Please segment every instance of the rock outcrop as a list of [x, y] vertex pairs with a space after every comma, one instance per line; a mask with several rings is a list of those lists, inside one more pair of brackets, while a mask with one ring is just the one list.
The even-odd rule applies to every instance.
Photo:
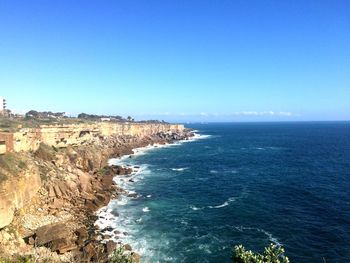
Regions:
[[10, 178], [4, 181], [0, 185], [0, 228], [10, 224], [13, 218], [15, 211], [19, 209], [29, 202], [31, 198], [35, 195], [41, 186], [41, 180], [38, 168], [34, 165], [30, 164], [26, 169], [22, 171], [14, 178]]
[[[0, 248], [10, 255], [18, 253], [23, 254], [43, 253], [50, 258], [54, 257], [59, 262], [105, 262], [117, 244], [109, 241], [101, 243], [103, 236], [95, 231], [94, 223], [96, 219], [95, 212], [100, 208], [107, 205], [111, 198], [116, 198], [124, 191], [113, 182], [113, 176], [127, 176], [132, 172], [131, 168], [116, 166], [106, 166], [109, 158], [133, 154], [132, 149], [156, 143], [162, 144], [188, 138], [192, 134], [181, 125], [157, 124], [144, 124], [116, 125], [102, 123], [95, 127], [85, 125], [70, 127], [42, 127], [40, 131], [34, 130], [21, 131], [21, 135], [15, 135], [16, 144], [23, 143], [23, 145], [13, 147], [19, 152], [11, 154], [20, 156], [24, 163], [18, 174], [9, 174], [5, 181], [0, 182], [0, 228], [6, 227], [0, 233]], [[140, 257], [134, 252], [135, 259]], [[38, 253], [39, 248], [46, 249]]]
[[182, 132], [184, 131], [184, 126], [179, 124], [145, 123], [107, 123], [99, 122], [94, 124], [81, 124], [59, 125], [52, 126], [46, 125], [41, 125], [40, 128], [23, 128], [13, 134], [13, 146], [8, 148], [13, 148], [14, 152], [33, 151], [38, 149], [41, 143], [42, 143], [59, 148], [70, 146], [75, 146], [93, 142], [100, 139], [101, 137], [120, 136], [130, 136], [136, 138], [140, 138], [154, 135], [158, 133], [169, 133], [167, 134]]

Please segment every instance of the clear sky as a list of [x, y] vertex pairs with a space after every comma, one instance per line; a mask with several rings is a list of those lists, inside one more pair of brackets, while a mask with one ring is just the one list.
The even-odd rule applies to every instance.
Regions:
[[350, 120], [350, 0], [292, 0], [288, 1], [250, 0], [191, 0], [175, 1], [131, 0], [119, 1], [89, 0], [29, 1], [0, 0], [0, 95], [8, 100], [9, 107], [18, 113], [32, 109], [41, 110], [65, 111], [73, 115], [82, 112], [104, 114], [132, 115], [138, 119], [157, 118], [172, 121], [238, 121], [303, 120]]

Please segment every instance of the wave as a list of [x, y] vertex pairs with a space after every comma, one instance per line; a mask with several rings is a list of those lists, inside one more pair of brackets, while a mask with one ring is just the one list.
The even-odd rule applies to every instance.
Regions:
[[236, 198], [234, 197], [230, 197], [229, 199], [222, 204], [215, 206], [209, 206], [207, 207], [211, 209], [215, 208], [213, 209], [221, 208], [227, 206], [232, 202], [236, 201]]
[[192, 205], [190, 205], [190, 208], [195, 211], [200, 210], [207, 208], [212, 209], [216, 209], [221, 208], [227, 206], [232, 202], [236, 201], [237, 198], [233, 197], [230, 198], [222, 204], [214, 206], [209, 206], [199, 207]]
[[191, 209], [195, 211], [197, 210], [201, 210], [205, 208], [214, 209], [216, 209], [228, 206], [230, 203], [235, 202], [239, 200], [247, 197], [248, 195], [248, 193], [246, 188], [245, 186], [239, 196], [235, 197], [231, 197], [227, 199], [224, 203], [217, 205], [213, 206], [213, 205], [202, 207], [197, 207], [193, 205], [190, 206]]
[[171, 170], [176, 171], [182, 171], [190, 169], [188, 168], [190, 167], [186, 167], [182, 168], [171, 168]]
[[283, 150], [283, 148], [281, 147], [270, 146], [267, 146], [263, 147], [243, 147], [239, 149], [246, 151], [247, 149], [248, 151], [251, 150], [264, 151], [269, 150], [273, 150], [277, 151], [279, 150]]
[[[152, 174], [147, 164], [141, 165], [134, 161], [134, 158], [129, 159], [129, 155], [125, 155], [121, 157], [108, 160], [108, 165], [120, 165], [137, 164], [137, 167], [131, 165], [133, 172], [128, 177], [120, 176], [115, 176], [114, 179], [118, 186], [125, 190], [120, 199], [112, 200], [107, 207], [103, 208], [97, 212], [98, 219], [95, 223], [99, 229], [111, 237], [111, 239], [117, 242], [127, 243], [132, 245], [133, 249], [146, 258], [154, 258], [154, 252], [149, 248], [153, 246], [147, 242], [146, 239], [142, 239], [135, 240], [135, 235], [139, 230], [140, 225], [142, 225], [147, 217], [144, 213], [148, 213], [152, 210], [145, 204], [137, 209], [127, 213], [124, 211], [131, 209], [125, 206], [131, 198], [127, 196], [136, 194], [134, 182], [141, 180], [148, 174]], [[188, 142], [209, 138], [212, 135], [204, 135], [195, 133], [194, 136], [186, 140], [178, 141], [172, 144], [155, 144], [133, 149], [133, 154], [130, 155], [135, 158], [146, 154], [150, 151], [170, 147], [176, 147]], [[191, 168], [187, 167], [175, 167], [171, 170], [181, 172]], [[151, 198], [152, 194], [147, 194], [145, 198]], [[160, 257], [166, 259], [165, 254]], [[188, 224], [185, 221], [181, 224]], [[196, 210], [197, 206], [192, 208]], [[117, 215], [119, 211], [121, 215]], [[174, 260], [169, 261], [173, 262]]]
[[143, 155], [145, 155], [148, 151], [158, 149], [171, 147], [179, 145], [178, 143], [173, 143], [171, 144], [155, 144], [151, 145], [151, 144], [146, 146], [133, 149], [133, 153], [129, 155], [125, 155], [121, 157], [117, 158], [112, 158], [108, 160], [108, 165], [121, 165], [125, 163], [123, 161], [127, 160], [130, 156], [135, 157]]
[[194, 132], [194, 136], [190, 137], [188, 139], [177, 141], [179, 142], [175, 143], [175, 145], [178, 144], [178, 145], [184, 143], [191, 142], [199, 140], [206, 139], [212, 137], [212, 135], [202, 134], [201, 134]]
[[141, 210], [144, 212], [150, 212], [150, 209], [147, 207], [145, 207]]
[[199, 134], [195, 132], [194, 131], [194, 136], [184, 140], [180, 140], [173, 143], [165, 144], [151, 144], [146, 146], [133, 149], [133, 154], [129, 155], [125, 155], [121, 157], [117, 158], [112, 158], [108, 160], [108, 165], [120, 165], [124, 163], [122, 162], [129, 158], [129, 156], [138, 156], [146, 154], [148, 151], [156, 149], [165, 148], [181, 145], [182, 143], [196, 141], [196, 140], [205, 139], [211, 137], [212, 135]]
[[203, 209], [203, 207], [201, 208], [191, 205], [190, 208], [195, 211]]
[[195, 133], [194, 132], [194, 136], [189, 139], [189, 141], [194, 140], [206, 139], [212, 137], [212, 135], [203, 134]]
[[241, 226], [237, 226], [233, 228], [237, 229], [236, 230], [241, 232], [245, 230], [249, 230], [256, 231], [262, 233], [268, 237], [269, 241], [279, 246], [283, 246], [282, 245], [277, 238], [272, 235], [273, 234], [265, 230], [260, 228], [250, 227]]

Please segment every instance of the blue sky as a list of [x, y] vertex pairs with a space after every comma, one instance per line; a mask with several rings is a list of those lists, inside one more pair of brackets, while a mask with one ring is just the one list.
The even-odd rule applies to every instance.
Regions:
[[0, 0], [0, 96], [7, 98], [9, 107], [18, 113], [32, 109], [41, 110], [65, 111], [73, 115], [82, 112], [104, 114], [132, 115], [139, 119], [162, 119], [170, 121], [252, 121], [307, 120], [350, 120], [350, 1], [333, 0], [253, 1], [212, 0], [156, 1], [72, 1], [68, 0], [52, 1], [28, 1]]

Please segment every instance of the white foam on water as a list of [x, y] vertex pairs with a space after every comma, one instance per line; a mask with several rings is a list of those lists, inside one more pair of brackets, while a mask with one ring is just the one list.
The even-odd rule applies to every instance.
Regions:
[[147, 207], [145, 207], [141, 210], [144, 212], [150, 212], [150, 209]]
[[210, 138], [212, 135], [201, 134], [195, 133], [194, 132], [194, 136], [191, 137], [187, 140], [181, 140], [181, 142], [183, 141], [187, 142], [185, 141], [192, 141], [204, 139]]
[[130, 199], [125, 196], [123, 196], [118, 199], [116, 199], [116, 201], [117, 205], [122, 206], [127, 204], [129, 200]]
[[203, 209], [203, 208], [198, 207], [191, 205], [190, 208], [195, 211]]
[[239, 196], [237, 197], [231, 197], [227, 199], [224, 203], [214, 206], [198, 207], [191, 205], [190, 208], [195, 211], [200, 210], [205, 208], [214, 209], [222, 208], [227, 206], [231, 204], [230, 203], [236, 202], [236, 201], [247, 197], [248, 196], [248, 192], [247, 192], [246, 188], [243, 188], [243, 189]]
[[188, 167], [185, 167], [181, 168], [171, 168], [171, 170], [176, 171], [182, 171], [187, 170], [190, 168]]
[[208, 244], [200, 244], [198, 247], [198, 248], [208, 254], [211, 254], [212, 252], [210, 249], [210, 245]]
[[278, 240], [276, 237], [275, 237], [269, 232], [265, 230], [260, 228], [250, 227], [240, 226], [236, 226], [235, 229], [241, 232], [243, 232], [245, 230], [250, 230], [259, 232], [264, 234], [268, 237], [269, 241], [279, 246], [283, 246], [282, 245]]
[[[124, 188], [125, 192], [120, 199], [113, 200], [105, 207], [100, 209], [97, 213], [99, 217], [95, 224], [102, 230], [108, 228], [114, 229], [111, 231], [106, 231], [102, 232], [112, 236], [112, 240], [116, 242], [121, 242], [131, 244], [134, 250], [140, 254], [144, 258], [143, 262], [162, 262], [166, 261], [173, 262], [173, 258], [166, 258], [166, 256], [157, 254], [152, 250], [152, 244], [145, 239], [137, 237], [137, 241], [133, 233], [137, 233], [140, 224], [143, 222], [142, 216], [138, 215], [136, 218], [123, 212], [120, 216], [116, 212], [117, 208], [127, 204], [130, 198], [125, 195], [136, 193], [133, 190], [133, 182], [140, 180], [152, 172], [151, 171], [146, 164], [138, 167], [132, 167], [133, 171], [131, 175], [127, 177], [121, 176], [115, 176], [114, 179], [118, 186]], [[209, 138], [212, 135], [204, 135], [195, 133], [199, 131], [195, 131], [194, 136], [186, 140], [178, 141], [172, 144], [156, 144], [134, 149], [130, 157], [135, 157], [146, 154], [147, 152], [152, 150], [178, 146], [188, 142]], [[108, 161], [109, 165], [125, 165], [129, 166], [128, 161], [130, 155], [125, 155], [119, 158], [113, 158]], [[183, 171], [189, 168], [187, 167], [182, 167], [178, 168], [174, 168], [174, 171]], [[145, 213], [151, 212], [150, 211], [149, 207], [145, 207], [141, 210]], [[145, 197], [152, 198], [151, 193]], [[133, 211], [137, 215], [138, 211]], [[200, 208], [193, 207], [195, 210]], [[152, 259], [156, 257], [156, 261]], [[184, 221], [183, 224], [188, 223]]]
[[113, 158], [109, 159], [108, 164], [109, 165], [123, 165], [125, 160], [129, 159], [130, 155], [131, 157], [135, 157], [143, 155], [147, 153], [148, 151], [158, 149], [175, 146], [179, 144], [174, 143], [172, 144], [158, 144], [148, 145], [146, 146], [133, 149], [133, 154], [127, 155], [117, 158]]
[[267, 231], [266, 230], [257, 228], [257, 231], [264, 233], [269, 239], [271, 242], [279, 246], [283, 245], [278, 241], [278, 239], [274, 237], [273, 236], [273, 235]]
[[236, 198], [234, 197], [230, 197], [229, 199], [222, 204], [215, 206], [209, 206], [207, 207], [211, 209], [215, 208], [213, 209], [221, 208], [227, 206], [232, 202], [236, 201]]

